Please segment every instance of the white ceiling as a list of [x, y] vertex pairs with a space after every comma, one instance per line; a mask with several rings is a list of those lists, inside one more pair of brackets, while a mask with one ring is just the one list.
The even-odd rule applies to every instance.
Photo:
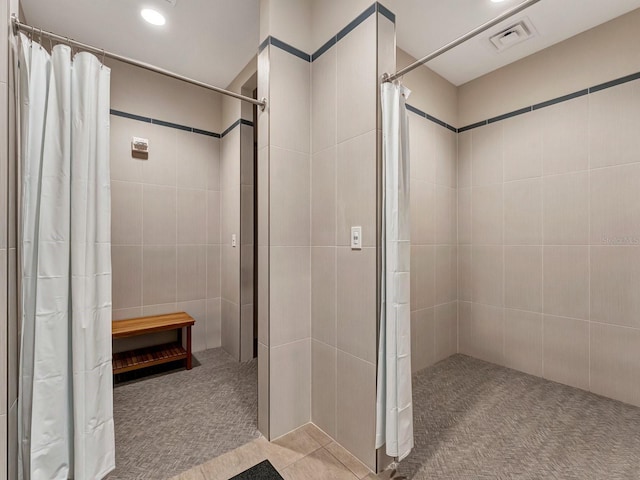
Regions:
[[[27, 19], [30, 24], [124, 55], [132, 57], [219, 86], [227, 86], [256, 52], [259, 39], [259, 0], [178, 0], [176, 6], [165, 0], [21, 0]], [[429, 63], [429, 67], [457, 86], [639, 7], [640, 0], [542, 0], [526, 11]], [[518, 3], [523, 0], [507, 0], [501, 3], [493, 3], [489, 0], [388, 0], [384, 2], [397, 14], [397, 45], [418, 59]], [[488, 45], [488, 37], [523, 17], [527, 17], [533, 24], [539, 35], [499, 54]], [[141, 20], [139, 12], [144, 7], [154, 8], [166, 14], [167, 24], [163, 27], [154, 27]]]
[[[250, 60], [256, 54], [259, 34], [259, 0], [178, 0], [174, 8], [168, 0], [20, 0], [28, 23], [122, 55], [128, 56], [218, 86], [226, 87]], [[161, 27], [150, 25], [140, 17], [141, 8], [153, 8], [164, 14], [168, 21]]]
[[[542, 0], [519, 14], [429, 63], [429, 67], [456, 85], [460, 85], [621, 15], [640, 7], [640, 0]], [[392, 5], [396, 15], [398, 46], [416, 58], [422, 57], [523, 1], [509, 0], [496, 4], [488, 0], [395, 0]], [[533, 23], [538, 35], [501, 53], [489, 45], [489, 37], [525, 17]]]

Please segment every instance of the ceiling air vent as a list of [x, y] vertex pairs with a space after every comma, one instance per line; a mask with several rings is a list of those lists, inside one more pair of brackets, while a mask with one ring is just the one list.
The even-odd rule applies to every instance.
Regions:
[[536, 33], [531, 23], [528, 19], [524, 19], [519, 22], [488, 38], [499, 53], [515, 45], [523, 42], [533, 37]]

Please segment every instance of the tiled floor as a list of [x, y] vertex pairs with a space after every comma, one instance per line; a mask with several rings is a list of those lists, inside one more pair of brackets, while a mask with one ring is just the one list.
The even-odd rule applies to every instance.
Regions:
[[379, 479], [364, 465], [312, 424], [308, 424], [270, 443], [262, 437], [255, 440], [248, 444], [177, 476], [172, 480], [226, 480], [267, 459], [280, 473], [285, 480], [340, 480]]
[[196, 353], [194, 357], [194, 368], [189, 371], [180, 369], [118, 385], [114, 388], [114, 411], [116, 438], [116, 470], [108, 476], [108, 480], [164, 480], [245, 444], [259, 437], [257, 429], [257, 360], [240, 364], [219, 348]]

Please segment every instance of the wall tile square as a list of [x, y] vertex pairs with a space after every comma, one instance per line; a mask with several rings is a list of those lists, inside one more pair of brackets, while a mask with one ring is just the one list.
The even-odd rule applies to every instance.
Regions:
[[458, 353], [472, 356], [474, 347], [473, 327], [472, 318], [472, 303], [468, 302], [459, 302], [459, 312], [458, 325], [459, 329], [458, 348]]
[[206, 204], [207, 192], [204, 190], [195, 190], [178, 188], [177, 193], [177, 236], [178, 244], [199, 244], [201, 245], [206, 243], [206, 236], [207, 202]]
[[240, 361], [240, 306], [223, 298], [221, 300], [221, 345], [224, 350], [233, 357], [236, 361]]
[[119, 246], [113, 245], [111, 250], [112, 260], [112, 295], [113, 309], [119, 309], [142, 306], [142, 246]]
[[516, 310], [505, 309], [505, 366], [537, 376], [542, 376], [543, 346], [543, 320], [541, 314]]
[[177, 246], [177, 302], [183, 302], [202, 299], [206, 299], [207, 261], [206, 257], [207, 251], [207, 247], [203, 245], [198, 246]]
[[505, 265], [505, 307], [536, 312], [542, 312], [542, 276], [543, 253], [541, 246], [506, 246], [504, 251]]
[[375, 364], [364, 361], [339, 350], [337, 364], [337, 442], [345, 448], [371, 469], [375, 469], [375, 451], [374, 444], [375, 440], [376, 370]]
[[142, 165], [143, 181], [148, 184], [173, 186], [177, 186], [177, 168], [176, 129], [166, 127], [158, 125], [148, 125], [149, 152], [148, 159], [144, 160]]
[[542, 128], [543, 132], [543, 171], [545, 175], [549, 175], [580, 171], [588, 169], [589, 156], [588, 147], [588, 108], [589, 96], [584, 96], [560, 103], [540, 110]]
[[472, 182], [473, 186], [484, 186], [492, 184], [501, 184], [503, 180], [503, 122], [497, 122], [486, 126], [480, 127], [472, 130]]
[[457, 322], [457, 302], [453, 302], [435, 307], [435, 361], [437, 362], [447, 358], [457, 352], [458, 327]]
[[[411, 224], [411, 243], [414, 245], [425, 245], [435, 243], [436, 233], [436, 222], [435, 213], [438, 208], [436, 203], [435, 190], [435, 184], [412, 179], [410, 185], [410, 202]], [[445, 206], [451, 206], [445, 194], [444, 197]], [[444, 221], [443, 230], [451, 228], [449, 224]], [[439, 235], [451, 235], [450, 231], [443, 231]], [[446, 187], [437, 187], [442, 189], [446, 193], [449, 189]]]
[[539, 110], [510, 118], [504, 121], [504, 180], [508, 181], [542, 176], [542, 129], [541, 118]]
[[[454, 246], [441, 246], [439, 245], [435, 247], [435, 304], [438, 305], [451, 302], [457, 299], [457, 248]], [[415, 293], [419, 296], [423, 294], [422, 290], [418, 289]], [[419, 282], [418, 287], [421, 287]]]
[[447, 129], [437, 125], [433, 124], [432, 128], [435, 128], [435, 156], [436, 170], [435, 181], [437, 184], [455, 188], [457, 185], [457, 143], [456, 134]]
[[436, 178], [435, 163], [435, 129], [429, 121], [410, 112], [409, 114], [410, 142], [410, 177], [421, 182], [434, 183]]
[[272, 438], [277, 438], [311, 421], [311, 351], [310, 338], [271, 349], [269, 362], [271, 371], [270, 380], [270, 434]]
[[640, 342], [640, 330], [596, 323], [592, 323], [590, 338], [590, 370], [591, 390], [596, 393], [637, 406], [640, 405], [640, 364], [640, 350], [638, 346]]
[[[435, 282], [436, 274], [435, 246], [411, 246], [411, 310], [418, 310], [434, 306], [435, 304], [436, 286]], [[449, 273], [446, 269], [449, 264], [445, 261], [451, 258], [442, 255], [442, 270], [447, 274]], [[449, 294], [445, 287], [451, 283], [447, 281], [442, 285], [443, 296], [447, 297]], [[446, 279], [450, 279], [449, 274]]]
[[310, 160], [309, 155], [272, 147], [271, 151], [270, 166], [270, 227], [271, 245], [278, 246], [297, 246], [310, 245]]
[[640, 246], [595, 246], [590, 249], [591, 257], [591, 279], [590, 284], [591, 320], [614, 324], [640, 328]]
[[503, 247], [499, 246], [474, 246], [472, 250], [472, 298], [474, 302], [488, 305], [503, 306]]
[[240, 251], [239, 247], [233, 247], [229, 244], [220, 246], [220, 275], [221, 297], [232, 303], [239, 305], [240, 303], [239, 293], [240, 285]]
[[475, 303], [472, 306], [472, 332], [473, 344], [472, 351], [474, 356], [482, 360], [500, 365], [504, 365], [503, 343], [504, 345], [504, 312], [503, 308]]
[[311, 90], [311, 64], [278, 48], [270, 48], [270, 57], [270, 145], [303, 153], [310, 154]]
[[583, 319], [589, 320], [589, 258], [588, 247], [576, 246], [560, 246], [556, 247], [544, 247], [543, 278], [544, 313], [561, 316]]
[[211, 151], [207, 158], [206, 165], [206, 185], [208, 190], [216, 191], [220, 191], [220, 139], [214, 137], [211, 141]]
[[435, 344], [435, 316], [434, 307], [424, 309], [411, 312], [411, 348], [412, 372], [414, 373], [423, 369], [435, 363], [435, 355], [436, 351]]
[[216, 191], [207, 191], [207, 215], [206, 219], [207, 233], [206, 238], [207, 244], [221, 244], [220, 227], [221, 205], [220, 192]]
[[336, 163], [337, 150], [335, 146], [313, 155], [311, 163], [311, 232], [312, 246], [330, 246], [335, 245], [336, 239]]
[[455, 244], [457, 240], [457, 196], [456, 189], [439, 185], [435, 185], [436, 196], [435, 201], [436, 221], [435, 232], [436, 244]]
[[329, 435], [334, 438], [336, 437], [336, 411], [337, 355], [337, 349], [320, 342], [312, 340], [312, 359], [311, 363], [312, 371], [311, 388], [312, 392], [311, 401], [311, 421], [317, 426]]
[[338, 145], [337, 173], [338, 177], [337, 182], [337, 244], [343, 246], [350, 245], [350, 232], [352, 226], [361, 226], [363, 247], [376, 246], [376, 196], [377, 186], [376, 182], [377, 142], [376, 131], [369, 132]]
[[636, 162], [640, 162], [640, 137], [637, 132], [640, 127], [640, 82], [634, 81], [593, 93], [589, 97], [589, 112], [590, 132], [589, 141], [591, 168]]
[[220, 298], [215, 298], [207, 300], [206, 307], [206, 349], [217, 348], [221, 346], [221, 302]]
[[337, 295], [336, 284], [337, 280], [336, 267], [336, 257], [337, 253], [335, 247], [312, 247], [311, 252], [311, 283], [312, 337], [324, 343], [332, 346], [336, 346], [336, 307]]
[[337, 79], [337, 47], [332, 47], [318, 59], [311, 64], [311, 78], [312, 150], [314, 154], [337, 144], [337, 93], [336, 89]]
[[590, 204], [591, 208], [590, 225], [591, 232], [590, 236], [592, 245], [640, 245], [640, 203], [638, 199], [638, 185], [640, 185], [640, 163], [615, 167], [591, 170], [590, 187]]
[[146, 245], [175, 245], [177, 240], [177, 189], [172, 187], [149, 185], [144, 185], [143, 190], [143, 243]]
[[337, 255], [337, 347], [342, 350], [372, 363], [376, 362], [377, 309], [376, 304], [376, 248], [364, 248], [360, 251], [352, 250], [347, 247], [338, 247]]
[[309, 247], [272, 247], [270, 253], [270, 317], [271, 347], [281, 345], [309, 337], [311, 333], [311, 253]]
[[376, 21], [375, 16], [371, 16], [337, 43], [337, 139], [339, 143], [372, 130], [376, 129], [376, 111], [378, 90], [376, 28]]
[[112, 245], [142, 245], [142, 184], [117, 181], [111, 181], [111, 237]]
[[542, 179], [532, 179], [527, 180], [505, 183], [504, 187], [504, 240], [506, 245], [542, 245]]
[[503, 240], [503, 186], [501, 184], [482, 187], [474, 187], [472, 190], [472, 238], [474, 244], [502, 244]]
[[458, 198], [458, 245], [471, 244], [472, 242], [472, 188], [460, 188], [457, 190]]
[[543, 187], [543, 221], [544, 241], [545, 245], [566, 245], [570, 244], [585, 245], [589, 244], [589, 176], [587, 172], [575, 173], [544, 178]]
[[458, 163], [458, 181], [457, 186], [459, 189], [472, 187], [472, 131], [468, 130], [457, 135], [458, 139], [457, 149]]
[[176, 156], [177, 160], [176, 171], [176, 181], [178, 187], [194, 189], [204, 189], [208, 188], [208, 164], [213, 160], [217, 160], [217, 151], [219, 147], [217, 139], [203, 135], [182, 131], [176, 131]]
[[177, 296], [176, 292], [177, 276], [177, 252], [175, 246], [146, 246], [142, 248], [143, 254], [143, 290], [142, 295], [143, 305], [155, 305], [176, 302]]
[[472, 301], [472, 247], [468, 245], [463, 245], [458, 247], [457, 246], [458, 256], [458, 299], [464, 301]]
[[579, 388], [589, 389], [589, 323], [585, 321], [544, 315], [544, 338], [543, 342], [544, 358], [544, 378]]

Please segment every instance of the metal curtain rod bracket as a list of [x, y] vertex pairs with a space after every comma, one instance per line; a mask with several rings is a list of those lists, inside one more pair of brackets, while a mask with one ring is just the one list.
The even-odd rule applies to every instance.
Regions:
[[110, 58], [134, 66], [197, 86], [259, 106], [263, 112], [266, 108], [267, 102], [265, 98], [259, 100], [217, 87], [173, 72], [156, 66], [98, 48], [42, 29], [37, 29], [29, 25], [20, 22], [16, 15], [12, 14], [11, 19], [12, 29], [15, 36], [20, 31], [29, 32], [35, 35], [35, 31], [41, 36], [74, 47], [102, 56], [102, 58]]
[[526, 0], [520, 4], [504, 12], [493, 19], [479, 26], [458, 38], [393, 74], [386, 73], [382, 75], [381, 82], [392, 82], [418, 67], [436, 58], [482, 33], [505, 20], [517, 14], [540, 1], [541, 0]]

